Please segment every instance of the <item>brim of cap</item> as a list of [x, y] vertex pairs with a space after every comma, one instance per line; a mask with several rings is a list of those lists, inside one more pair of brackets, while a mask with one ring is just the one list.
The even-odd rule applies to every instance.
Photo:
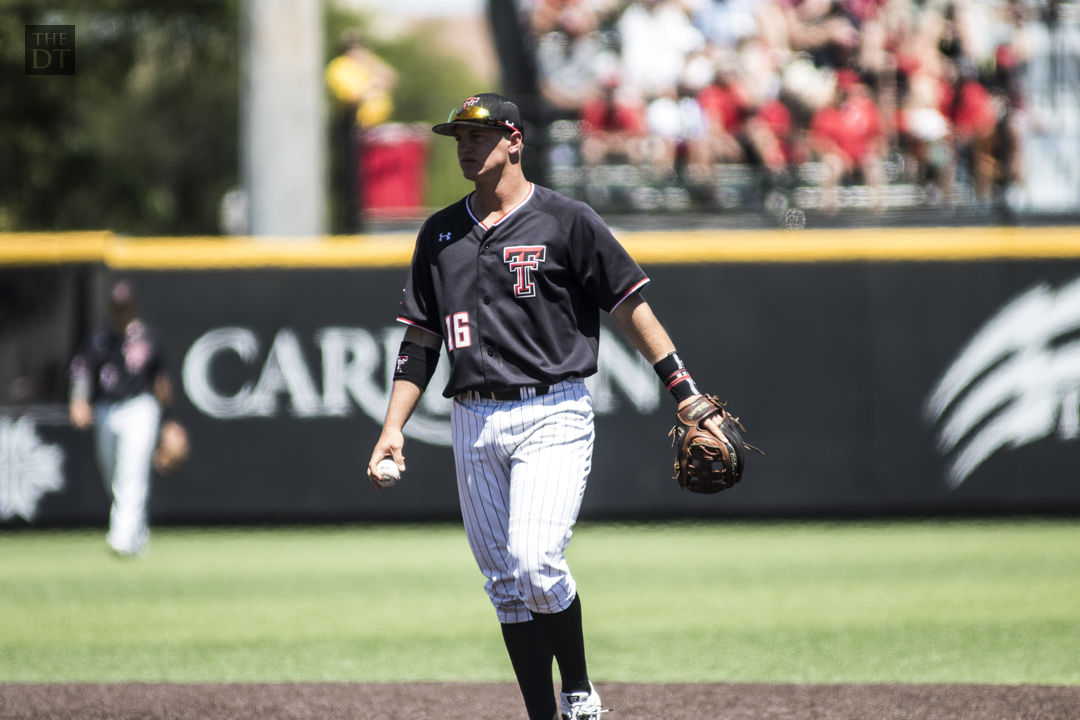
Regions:
[[453, 136], [455, 126], [468, 126], [500, 131], [505, 130], [512, 131], [515, 129], [510, 126], [499, 123], [493, 123], [481, 120], [454, 120], [456, 121], [438, 124], [432, 127], [432, 132], [447, 136]]

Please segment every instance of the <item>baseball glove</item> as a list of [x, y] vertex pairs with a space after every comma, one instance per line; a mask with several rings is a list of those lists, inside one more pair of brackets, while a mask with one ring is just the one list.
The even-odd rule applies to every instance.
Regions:
[[161, 475], [167, 475], [175, 471], [186, 462], [190, 454], [190, 445], [188, 435], [185, 428], [178, 422], [174, 420], [168, 420], [162, 423], [159, 434], [158, 442], [153, 454], [153, 466]]
[[[744, 469], [746, 450], [753, 450], [764, 455], [760, 449], [744, 442], [742, 435], [745, 429], [736, 417], [727, 412], [725, 404], [712, 395], [701, 395], [677, 412], [677, 419], [669, 434], [676, 449], [673, 478], [678, 480], [681, 487], [696, 493], [712, 494], [729, 488], [740, 482]], [[716, 415], [720, 416], [720, 434], [716, 435], [706, 426], [705, 421]]]

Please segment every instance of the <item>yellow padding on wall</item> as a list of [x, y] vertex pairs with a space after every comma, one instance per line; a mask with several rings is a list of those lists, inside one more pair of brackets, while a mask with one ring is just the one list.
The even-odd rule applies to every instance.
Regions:
[[[958, 261], [967, 260], [1080, 258], [1080, 226], [1054, 226], [1050, 227], [959, 227], [817, 230], [762, 230], [615, 231], [620, 240], [641, 264], [684, 264], [732, 262], [787, 263], [866, 261]], [[270, 267], [321, 268], [344, 267], [406, 267], [411, 259], [415, 236], [411, 233], [328, 237], [315, 240], [196, 237], [122, 238], [107, 232], [78, 232], [70, 233], [22, 233], [0, 234], [0, 266], [101, 262], [115, 269], [217, 269]]]
[[106, 248], [105, 263], [111, 267], [122, 269], [212, 269], [274, 267], [315, 268], [408, 266], [412, 256], [414, 237], [410, 235], [385, 235], [343, 239], [258, 241], [249, 239], [192, 238], [156, 239], [112, 243]]
[[731, 231], [639, 232], [620, 235], [625, 245], [640, 262], [657, 263], [734, 262], [913, 261], [945, 261], [991, 259], [1080, 258], [1080, 226], [1027, 228], [994, 227], [905, 228], [777, 231]]
[[43, 233], [0, 233], [0, 265], [35, 265], [101, 261], [106, 244], [112, 237], [111, 232], [93, 232]]

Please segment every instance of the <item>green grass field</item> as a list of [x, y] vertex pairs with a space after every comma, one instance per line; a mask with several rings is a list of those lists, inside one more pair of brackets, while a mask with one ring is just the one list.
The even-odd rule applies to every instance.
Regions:
[[[984, 522], [580, 524], [569, 552], [583, 601], [592, 675], [603, 682], [953, 682], [1080, 685], [1080, 523], [1067, 520], [1004, 520]], [[512, 678], [494, 616], [458, 526], [361, 526], [240, 530], [158, 528], [148, 559], [123, 561], [106, 554], [102, 530], [0, 532], [0, 682], [107, 681], [227, 682], [468, 680], [509, 682]]]

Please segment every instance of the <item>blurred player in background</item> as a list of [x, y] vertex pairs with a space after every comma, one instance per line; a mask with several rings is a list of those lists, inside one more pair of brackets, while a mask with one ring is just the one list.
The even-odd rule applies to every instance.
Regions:
[[[119, 556], [136, 557], [146, 554], [150, 534], [147, 515], [152, 465], [161, 429], [166, 443], [179, 442], [186, 445], [183, 429], [176, 422], [161, 423], [163, 412], [172, 405], [172, 384], [165, 371], [162, 351], [154, 335], [139, 317], [133, 289], [127, 281], [120, 281], [112, 287], [108, 301], [108, 323], [93, 333], [88, 345], [72, 360], [69, 414], [73, 425], [81, 430], [93, 428], [98, 468], [112, 500], [107, 538], [108, 546]], [[159, 471], [172, 469], [159, 463]]]

